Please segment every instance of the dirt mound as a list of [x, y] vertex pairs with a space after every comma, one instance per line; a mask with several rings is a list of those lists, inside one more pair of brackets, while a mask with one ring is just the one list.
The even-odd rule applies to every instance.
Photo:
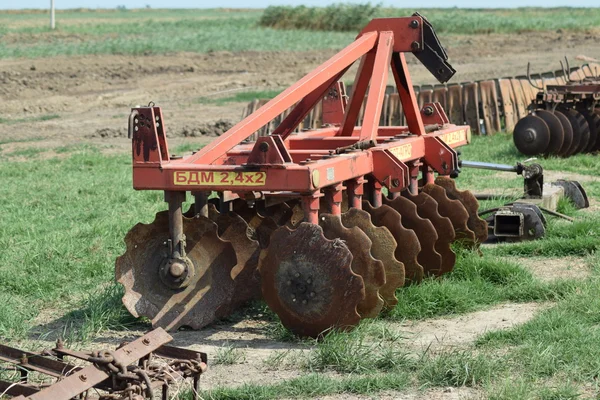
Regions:
[[[235, 124], [230, 120], [224, 119], [220, 119], [215, 121], [202, 123], [193, 126], [189, 125], [167, 129], [167, 137], [214, 137], [219, 136], [228, 130]], [[101, 138], [106, 139], [127, 137], [127, 128], [123, 127], [119, 128], [106, 127], [97, 129], [92, 134], [85, 136], [88, 138]]]

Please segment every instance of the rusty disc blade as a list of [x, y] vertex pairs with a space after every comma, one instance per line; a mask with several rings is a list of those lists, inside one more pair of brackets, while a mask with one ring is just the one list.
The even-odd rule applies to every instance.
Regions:
[[469, 190], [459, 191], [456, 187], [455, 182], [451, 179], [446, 177], [438, 176], [434, 182], [446, 191], [448, 197], [452, 199], [459, 200], [469, 215], [467, 223], [468, 228], [474, 232], [478, 243], [484, 243], [488, 236], [488, 231], [487, 222], [479, 217], [478, 213], [479, 203], [473, 194]]
[[423, 266], [425, 274], [431, 276], [439, 276], [441, 270], [442, 258], [440, 254], [436, 251], [435, 246], [438, 239], [438, 235], [432, 222], [419, 216], [416, 205], [406, 198], [400, 197], [390, 200], [384, 197], [384, 203], [394, 209], [401, 215], [401, 219], [403, 226], [414, 231], [417, 235], [421, 248], [418, 257], [419, 264]]
[[246, 202], [241, 201], [234, 205], [234, 212], [244, 219], [248, 225], [248, 235], [252, 240], [256, 240], [261, 248], [261, 249], [268, 248], [271, 235], [279, 226], [277, 224], [272, 218], [263, 216], [258, 213], [256, 208], [251, 208], [247, 206]]
[[[385, 270], [385, 282], [379, 289], [379, 293], [385, 303], [383, 307], [390, 308], [396, 305], [398, 301], [395, 295], [396, 289], [404, 285], [405, 277], [404, 264], [395, 258], [397, 243], [390, 231], [384, 227], [377, 227], [372, 223], [370, 214], [363, 210], [352, 208], [345, 213], [341, 214], [342, 223], [345, 227], [350, 228], [356, 227], [362, 230], [372, 242], [371, 253], [374, 258], [382, 262]], [[363, 275], [366, 287], [366, 281]]]
[[581, 132], [581, 139], [580, 143], [575, 152], [576, 153], [583, 153], [585, 152], [590, 141], [591, 135], [590, 127], [586, 119], [579, 111], [575, 110], [569, 110], [569, 113], [573, 115], [579, 125]]
[[469, 243], [475, 243], [476, 239], [475, 233], [468, 227], [469, 214], [460, 201], [451, 199], [447, 196], [446, 191], [440, 186], [433, 184], [427, 184], [422, 188], [422, 192], [427, 194], [434, 198], [438, 204], [438, 210], [441, 215], [448, 218], [452, 223], [455, 233], [455, 240], [462, 241]]
[[220, 214], [213, 205], [209, 205], [209, 218], [217, 224], [219, 237], [231, 243], [237, 259], [237, 263], [231, 271], [231, 277], [234, 282], [234, 294], [229, 304], [224, 306], [222, 310], [224, 314], [222, 316], [228, 315], [235, 310], [249, 301], [261, 298], [260, 277], [257, 270], [260, 251], [260, 247], [258, 241], [252, 239], [248, 236], [249, 230], [249, 226], [240, 216], [233, 212]]
[[556, 109], [554, 113], [561, 123], [562, 127], [563, 127], [564, 139], [563, 143], [561, 147], [557, 153], [560, 156], [567, 156], [573, 141], [573, 130], [571, 124], [569, 120], [563, 113]]
[[438, 239], [435, 244], [435, 250], [441, 255], [442, 259], [440, 274], [443, 274], [452, 271], [456, 262], [456, 255], [452, 250], [451, 245], [454, 241], [455, 237], [455, 232], [450, 219], [441, 215], [438, 210], [438, 205], [434, 198], [425, 193], [421, 192], [416, 195], [411, 195], [408, 191], [404, 191], [403, 196], [412, 202], [417, 206], [417, 212], [421, 218], [428, 219], [433, 225], [438, 235]]
[[270, 218], [279, 226], [286, 225], [293, 216], [294, 210], [287, 204], [283, 202], [278, 204], [267, 207], [262, 207], [257, 210], [258, 214], [264, 217]]
[[405, 268], [405, 284], [410, 283], [418, 283], [423, 279], [424, 271], [423, 266], [419, 263], [418, 258], [421, 248], [418, 237], [414, 231], [405, 227], [402, 223], [401, 215], [394, 209], [386, 205], [375, 208], [367, 201], [363, 201], [362, 205], [363, 209], [371, 215], [371, 221], [375, 226], [386, 227], [392, 234], [397, 243], [395, 255], [396, 259], [403, 263]]
[[188, 326], [194, 329], [199, 329], [210, 323], [223, 314], [221, 308], [229, 303], [234, 293], [234, 282], [230, 274], [237, 262], [232, 244], [219, 238], [217, 234], [217, 225], [205, 217], [183, 218], [183, 227], [186, 238], [186, 248], [187, 256], [193, 266], [192, 276], [186, 287], [174, 289], [165, 284], [160, 274], [161, 268], [170, 255], [165, 244], [169, 238], [169, 226], [168, 215], [165, 211], [157, 213], [154, 221], [150, 224], [136, 224], [125, 237], [126, 252], [116, 260], [116, 280], [126, 288], [123, 302], [127, 309], [136, 317], [144, 316], [152, 320], [153, 327], [161, 327], [168, 330], [174, 330], [182, 326]]
[[299, 336], [317, 337], [334, 328], [349, 330], [360, 322], [357, 306], [365, 295], [363, 279], [353, 272], [351, 266], [353, 257], [347, 245], [340, 239], [329, 240], [325, 238], [321, 227], [310, 223], [300, 223], [296, 229], [292, 230], [285, 226], [279, 228], [274, 232], [269, 248], [260, 252], [259, 271], [261, 276], [263, 297], [268, 305], [280, 318], [284, 326]]
[[545, 155], [553, 154], [553, 155], [558, 153], [562, 146], [564, 141], [564, 130], [560, 121], [557, 116], [550, 112], [546, 110], [536, 110], [536, 115], [542, 119], [547, 124], [550, 131], [550, 141], [548, 146], [545, 151]]
[[600, 116], [593, 112], [589, 110], [585, 109], [578, 110], [584, 117], [588, 123], [589, 131], [590, 129], [590, 138], [587, 147], [583, 150], [586, 152], [592, 152], [598, 150], [600, 133]]
[[516, 147], [520, 153], [531, 156], [541, 154], [545, 152], [550, 142], [550, 131], [548, 125], [540, 117], [533, 115], [528, 115], [517, 122], [513, 132], [513, 140]]
[[335, 216], [331, 214], [323, 214], [319, 216], [319, 225], [322, 227], [324, 236], [330, 240], [339, 239], [345, 242], [353, 257], [351, 267], [353, 272], [361, 276], [364, 284], [365, 294], [364, 298], [358, 303], [357, 310], [359, 314], [362, 318], [374, 318], [378, 316], [383, 307], [384, 303], [382, 298], [379, 294], [379, 290], [385, 283], [385, 270], [382, 262], [372, 257], [371, 252], [372, 242], [364, 232], [357, 227], [349, 228], [344, 227], [341, 221], [341, 216]]

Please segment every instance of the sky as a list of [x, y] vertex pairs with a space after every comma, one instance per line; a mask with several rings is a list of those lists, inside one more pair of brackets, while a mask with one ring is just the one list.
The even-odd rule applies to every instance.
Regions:
[[[344, 2], [355, 3], [363, 3], [367, 0], [344, 1], [336, 0], [255, 0], [251, 1], [237, 0], [55, 0], [55, 6], [60, 9], [69, 8], [114, 8], [122, 5], [128, 8], [141, 8], [149, 5], [153, 8], [215, 8], [219, 7], [244, 8], [262, 8], [272, 5], [299, 5], [322, 6], [327, 4]], [[599, 7], [599, 0], [512, 0], [492, 1], [470, 0], [428, 0], [426, 4], [428, 8], [433, 7], [460, 7], [483, 8], [488, 7], [505, 8], [532, 6], [533, 7], [557, 7], [561, 6], [582, 7]], [[45, 8], [49, 7], [50, 0], [0, 0], [0, 9]], [[394, 6], [404, 8], [418, 8], [425, 4], [420, 1], [394, 1], [386, 0], [382, 1], [372, 0], [371, 4], [381, 4], [385, 6]]]

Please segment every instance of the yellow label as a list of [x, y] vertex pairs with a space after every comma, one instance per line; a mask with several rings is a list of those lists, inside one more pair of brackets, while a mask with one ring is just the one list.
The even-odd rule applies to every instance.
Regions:
[[412, 144], [409, 143], [404, 145], [388, 149], [394, 156], [400, 160], [411, 158], [412, 154]]
[[220, 171], [174, 171], [174, 185], [201, 186], [264, 186], [266, 182], [266, 172], [240, 172], [230, 171], [226, 172]]
[[439, 136], [441, 140], [445, 142], [447, 145], [451, 145], [459, 142], [466, 141], [467, 137], [466, 130], [459, 130], [461, 131], [450, 132]]

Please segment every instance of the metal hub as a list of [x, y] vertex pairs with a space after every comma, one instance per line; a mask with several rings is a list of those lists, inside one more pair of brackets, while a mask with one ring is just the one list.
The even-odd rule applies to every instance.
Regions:
[[195, 276], [194, 266], [191, 260], [185, 256], [181, 258], [166, 258], [161, 265], [159, 269], [159, 277], [164, 284], [170, 288], [175, 289], [185, 288], [193, 277]]

